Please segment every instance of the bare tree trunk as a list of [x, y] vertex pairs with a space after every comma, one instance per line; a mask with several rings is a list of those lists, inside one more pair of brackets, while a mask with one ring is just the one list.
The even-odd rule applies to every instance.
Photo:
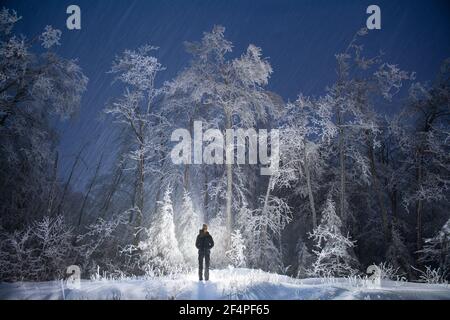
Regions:
[[117, 170], [119, 171], [115, 174], [113, 182], [107, 194], [103, 205], [100, 211], [101, 211], [101, 217], [105, 217], [111, 203], [111, 201], [122, 179], [124, 166], [125, 166], [125, 162], [122, 162], [119, 168]]
[[[227, 183], [226, 198], [226, 222], [228, 246], [227, 247], [231, 244], [231, 234], [233, 226], [232, 205], [232, 183], [233, 183], [231, 159], [226, 158], [226, 179]], [[226, 112], [226, 129], [232, 129], [232, 120], [230, 112]], [[230, 151], [227, 152], [227, 156], [229, 155], [234, 156], [234, 152], [230, 150], [233, 143], [233, 141], [229, 141], [228, 142], [226, 138], [226, 150]]]
[[344, 130], [341, 125], [342, 125], [342, 116], [340, 111], [338, 116], [339, 132], [339, 150], [340, 180], [340, 216], [345, 226], [347, 218], [345, 210], [345, 161], [344, 138]]
[[380, 208], [382, 217], [383, 228], [383, 232], [386, 243], [388, 243], [390, 238], [389, 224], [387, 210], [384, 202], [380, 184], [376, 170], [374, 155], [372, 143], [368, 140], [368, 156], [370, 163], [370, 168], [375, 191]]
[[[145, 143], [141, 142], [139, 147], [140, 149], [140, 153], [138, 162], [137, 183], [136, 189], [137, 191], [136, 198], [137, 196], [136, 203], [136, 207], [139, 209], [134, 218], [134, 226], [137, 231], [141, 227], [144, 207], [144, 183], [145, 179], [144, 174], [144, 164], [145, 166], [144, 157], [144, 144]], [[137, 232], [135, 238], [136, 244], [139, 240], [139, 232]]]
[[[272, 174], [269, 179], [268, 185], [266, 191], [265, 197], [264, 199], [264, 203], [261, 215], [264, 217], [267, 213], [267, 208], [270, 195], [273, 176]], [[262, 226], [260, 242], [261, 242], [261, 245], [268, 242], [268, 238], [267, 223]], [[263, 254], [260, 258], [260, 267], [263, 267], [264, 259], [264, 258]]]
[[204, 218], [206, 223], [209, 223], [208, 204], [209, 199], [208, 190], [208, 177], [207, 170], [205, 169], [203, 170], [204, 174], [204, 200], [203, 198]]
[[[419, 198], [416, 203], [416, 239], [417, 252], [418, 251], [422, 249], [422, 217], [423, 201]], [[421, 153], [419, 150], [419, 163], [417, 171], [417, 183], [419, 187], [421, 186], [423, 179], [423, 158]]]
[[310, 207], [312, 215], [313, 228], [314, 230], [317, 226], [317, 219], [315, 205], [312, 189], [310, 175], [309, 164], [306, 153], [305, 154], [305, 160], [304, 158], [305, 163], [304, 167], [305, 171], [306, 179], [307, 182], [308, 196], [310, 204]]
[[[190, 169], [190, 165], [188, 164], [184, 164], [184, 175], [183, 180], [184, 190], [189, 191], [189, 187]], [[192, 116], [189, 121], [189, 131], [192, 137], [193, 133], [193, 121]]]
[[100, 157], [99, 161], [95, 170], [95, 172], [93, 178], [90, 183], [83, 200], [79, 215], [78, 223], [77, 226], [80, 227], [82, 220], [83, 215], [85, 206], [87, 202], [87, 200], [90, 194], [91, 190], [97, 179], [98, 174], [100, 169], [103, 157], [103, 152]]
[[61, 213], [61, 210], [64, 203], [66, 194], [67, 194], [68, 188], [72, 179], [76, 166], [77, 168], [78, 163], [81, 158], [81, 155], [83, 151], [87, 144], [84, 144], [80, 149], [75, 158], [75, 160], [72, 166], [68, 179], [65, 184], [61, 198], [56, 212], [59, 214]]
[[263, 216], [266, 213], [267, 209], [267, 207], [270, 195], [273, 176], [272, 174], [269, 179], [268, 185], [267, 187], [265, 196], [264, 200], [263, 211], [262, 209]]
[[395, 226], [397, 223], [398, 217], [397, 198], [397, 190], [395, 185], [394, 184], [393, 189], [390, 195], [391, 204], [392, 216], [392, 221]]
[[53, 169], [53, 174], [51, 190], [50, 189], [48, 204], [47, 210], [47, 214], [48, 216], [52, 216], [53, 204], [55, 199], [55, 195], [57, 180], [57, 171], [59, 158], [59, 154], [58, 151], [56, 151]]

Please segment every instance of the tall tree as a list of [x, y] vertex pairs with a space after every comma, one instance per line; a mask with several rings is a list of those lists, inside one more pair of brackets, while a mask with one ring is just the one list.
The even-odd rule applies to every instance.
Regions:
[[136, 228], [141, 228], [144, 209], [145, 197], [145, 182], [148, 171], [146, 166], [158, 150], [152, 139], [156, 137], [154, 129], [156, 121], [154, 116], [155, 100], [160, 95], [161, 89], [155, 87], [155, 79], [158, 73], [165, 69], [154, 56], [149, 54], [158, 48], [149, 45], [145, 45], [136, 50], [125, 50], [122, 55], [118, 56], [114, 62], [110, 72], [117, 75], [116, 79], [122, 82], [126, 87], [125, 91], [122, 97], [114, 102], [104, 111], [108, 114], [112, 114], [117, 121], [127, 126], [134, 137], [134, 144], [135, 148], [130, 152], [129, 156], [135, 163], [135, 188], [134, 205], [139, 210], [133, 211], [137, 214], [132, 219]]
[[[187, 78], [196, 85], [195, 96], [208, 104], [217, 107], [222, 118], [220, 122], [225, 133], [236, 125], [244, 127], [255, 127], [257, 120], [265, 120], [267, 116], [267, 107], [271, 105], [271, 101], [262, 89], [268, 82], [272, 69], [269, 63], [261, 57], [261, 49], [253, 45], [249, 45], [246, 52], [239, 57], [231, 60], [226, 58], [226, 54], [232, 52], [232, 43], [224, 38], [225, 27], [215, 26], [211, 32], [206, 32], [200, 42], [191, 42], [186, 44], [188, 51], [193, 57]], [[229, 244], [233, 228], [233, 214], [232, 210], [233, 196], [233, 177], [234, 145], [232, 136], [227, 138], [225, 144], [227, 162], [225, 166], [226, 186], [225, 213]]]
[[86, 89], [88, 80], [75, 60], [67, 59], [58, 55], [56, 47], [60, 45], [61, 31], [47, 25], [43, 32], [30, 39], [25, 36], [14, 33], [14, 26], [21, 19], [16, 12], [3, 8], [0, 13], [0, 174], [2, 178], [0, 182], [2, 225], [7, 229], [18, 227], [39, 217], [48, 210], [49, 205], [53, 205], [58, 186], [53, 174], [55, 162], [55, 149], [58, 135], [51, 121], [59, 118], [64, 121], [78, 110], [82, 95]]

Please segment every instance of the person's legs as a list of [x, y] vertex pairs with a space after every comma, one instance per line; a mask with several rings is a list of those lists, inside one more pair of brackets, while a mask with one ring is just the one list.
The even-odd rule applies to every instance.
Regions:
[[205, 280], [208, 281], [209, 279], [209, 270], [210, 258], [210, 254], [208, 251], [205, 255]]
[[203, 279], [203, 260], [204, 256], [203, 254], [199, 252], [198, 258], [199, 268], [199, 280], [202, 281]]

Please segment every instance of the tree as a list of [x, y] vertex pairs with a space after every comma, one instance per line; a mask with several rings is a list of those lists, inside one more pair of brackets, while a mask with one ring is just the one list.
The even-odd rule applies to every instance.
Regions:
[[[246, 52], [239, 57], [232, 60], [226, 60], [226, 54], [232, 52], [232, 43], [224, 38], [225, 27], [215, 26], [211, 32], [205, 32], [201, 41], [186, 44], [188, 50], [193, 56], [187, 79], [196, 85], [195, 95], [198, 99], [218, 108], [223, 118], [222, 127], [224, 131], [232, 129], [234, 125], [239, 124], [243, 127], [253, 127], [258, 120], [265, 120], [267, 116], [266, 108], [271, 105], [271, 101], [262, 89], [268, 82], [272, 69], [269, 63], [262, 58], [261, 49], [253, 45], [249, 45]], [[233, 214], [232, 210], [233, 200], [233, 178], [234, 144], [230, 138], [225, 141], [226, 156], [227, 162], [225, 166], [226, 184], [225, 213], [228, 236], [228, 247], [230, 244], [230, 236], [233, 229]]]
[[450, 218], [435, 235], [431, 238], [425, 239], [425, 243], [422, 250], [419, 251], [420, 257], [420, 262], [427, 263], [435, 263], [440, 269], [444, 275], [449, 275], [450, 269]]
[[282, 233], [287, 224], [291, 221], [291, 212], [289, 206], [281, 199], [271, 195], [267, 201], [264, 210], [264, 205], [257, 209], [251, 210], [245, 206], [240, 210], [238, 223], [245, 241], [248, 265], [252, 267], [274, 272], [280, 271], [283, 266], [283, 255], [281, 243], [282, 239]]
[[311, 269], [314, 258], [312, 254], [309, 251], [305, 243], [302, 238], [299, 238], [299, 239], [296, 246], [297, 260], [297, 272], [296, 277], [299, 278], [306, 278], [308, 274], [308, 271]]
[[105, 110], [106, 114], [112, 114], [117, 121], [125, 125], [134, 137], [134, 149], [130, 152], [129, 157], [136, 163], [135, 170], [136, 173], [133, 204], [138, 208], [136, 217], [131, 217], [136, 228], [140, 228], [141, 226], [145, 200], [145, 183], [147, 175], [150, 170], [147, 165], [152, 165], [152, 161], [158, 154], [159, 144], [154, 141], [158, 136], [155, 123], [156, 123], [154, 109], [155, 100], [161, 94], [162, 90], [155, 87], [155, 79], [158, 73], [165, 69], [154, 56], [150, 56], [150, 52], [158, 49], [157, 47], [146, 45], [135, 51], [131, 50], [125, 50], [114, 62], [110, 72], [117, 75], [116, 80], [120, 80], [126, 87], [124, 95]]
[[73, 115], [78, 109], [82, 95], [86, 89], [88, 79], [82, 72], [76, 60], [67, 59], [59, 56], [56, 51], [62, 32], [48, 25], [41, 34], [29, 39], [23, 35], [14, 34], [13, 30], [16, 23], [21, 19], [16, 12], [3, 8], [0, 12], [0, 174], [2, 178], [0, 183], [2, 226], [8, 230], [12, 230], [32, 221], [41, 218], [53, 201], [49, 201], [57, 192], [48, 181], [54, 170], [55, 149], [58, 136], [52, 123], [59, 119], [63, 120]]
[[[377, 137], [380, 133], [380, 121], [373, 109], [375, 101], [380, 97], [389, 100], [398, 93], [404, 81], [413, 78], [414, 75], [401, 70], [395, 65], [383, 62], [381, 58], [382, 54], [369, 58], [363, 57], [363, 45], [358, 42], [361, 38], [367, 34], [367, 29], [363, 28], [357, 32], [348, 46], [342, 53], [336, 55], [337, 65], [337, 81], [329, 90], [325, 98], [328, 102], [330, 110], [328, 114], [334, 121], [336, 128], [336, 156], [339, 164], [336, 175], [339, 181], [339, 214], [346, 228], [350, 212], [348, 204], [348, 197], [346, 189], [350, 181], [359, 181], [366, 185], [372, 184], [380, 210], [385, 240], [388, 243], [390, 236], [388, 215], [383, 194], [375, 164], [374, 149], [379, 145]], [[353, 170], [348, 170], [348, 162], [358, 169], [358, 173]], [[354, 174], [349, 178], [349, 171]]]
[[273, 183], [282, 188], [294, 189], [295, 193], [308, 198], [312, 221], [312, 228], [317, 227], [317, 217], [314, 193], [319, 189], [318, 182], [326, 167], [325, 161], [329, 155], [324, 149], [331, 138], [335, 136], [336, 132], [336, 127], [331, 121], [327, 101], [318, 99], [314, 100], [300, 95], [294, 103], [287, 103], [287, 112], [283, 119], [284, 123], [281, 127], [282, 134], [280, 144], [280, 158], [281, 166], [274, 175], [273, 179]]
[[143, 267], [146, 272], [154, 272], [157, 274], [166, 274], [176, 270], [183, 264], [183, 256], [179, 249], [178, 242], [176, 238], [171, 195], [171, 189], [167, 188], [164, 194], [163, 201], [160, 201], [158, 210], [149, 228], [145, 229], [146, 239], [139, 242], [138, 247], [141, 252], [140, 261], [144, 264]]
[[316, 255], [316, 259], [312, 266], [311, 270], [309, 271], [310, 275], [323, 277], [330, 276], [338, 277], [352, 275], [357, 271], [354, 268], [356, 261], [350, 254], [349, 251], [356, 243], [347, 236], [341, 234], [342, 222], [340, 218], [336, 213], [334, 202], [329, 196], [323, 210], [320, 225], [310, 233], [310, 237], [316, 242], [315, 247], [318, 249], [312, 251]]
[[402, 201], [404, 206], [408, 211], [414, 208], [416, 219], [416, 251], [422, 250], [423, 233], [423, 218], [426, 206], [430, 208], [440, 206], [448, 209], [448, 190], [450, 186], [450, 150], [448, 142], [448, 125], [450, 118], [450, 58], [443, 62], [435, 83], [431, 87], [417, 82], [411, 86], [407, 104], [399, 116], [392, 122], [391, 127], [402, 154], [400, 155], [402, 164], [398, 171], [398, 178], [401, 183], [403, 196]]
[[214, 239], [214, 243], [215, 243], [214, 247], [211, 251], [211, 266], [219, 268], [220, 267], [226, 267], [229, 262], [226, 253], [228, 249], [226, 243], [228, 235], [224, 221], [225, 220], [222, 211], [219, 211], [215, 217], [211, 219], [209, 224], [209, 228]]
[[231, 263], [234, 267], [246, 267], [246, 258], [244, 254], [245, 248], [244, 240], [240, 231], [240, 230], [237, 229], [232, 233], [231, 238], [231, 247], [229, 251], [227, 251], [227, 256]]
[[178, 228], [177, 237], [180, 249], [184, 257], [184, 261], [191, 267], [195, 267], [197, 264], [197, 250], [194, 245], [198, 234], [200, 224], [201, 224], [198, 213], [194, 209], [191, 197], [189, 193], [185, 190], [183, 197], [183, 201], [180, 214], [179, 215], [179, 221]]

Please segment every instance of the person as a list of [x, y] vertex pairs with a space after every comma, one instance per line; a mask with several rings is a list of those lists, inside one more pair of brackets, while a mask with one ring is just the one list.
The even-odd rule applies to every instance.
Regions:
[[203, 259], [205, 263], [204, 274], [205, 281], [209, 281], [209, 274], [210, 254], [210, 250], [214, 245], [213, 237], [209, 234], [207, 225], [203, 223], [202, 230], [201, 228], [197, 237], [195, 245], [198, 250], [199, 272], [199, 280], [202, 281], [203, 279]]

